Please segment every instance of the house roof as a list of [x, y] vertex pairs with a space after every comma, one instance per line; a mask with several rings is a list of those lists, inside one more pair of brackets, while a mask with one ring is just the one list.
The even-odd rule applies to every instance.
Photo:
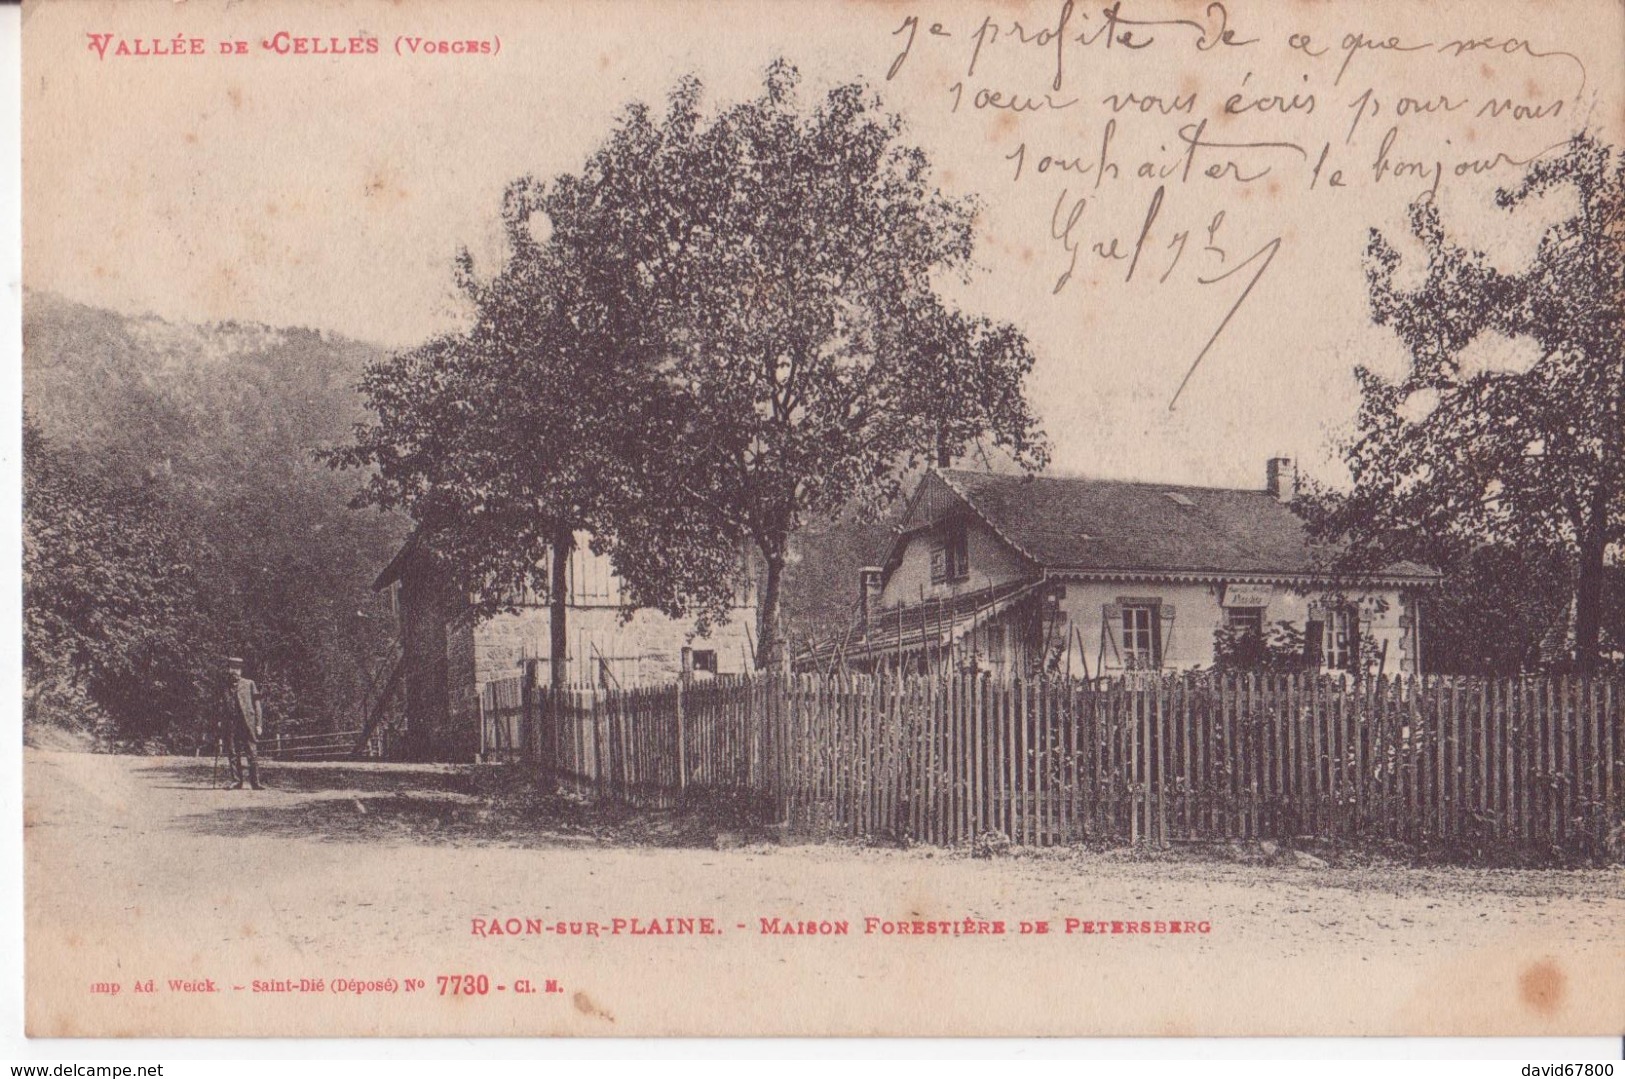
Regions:
[[[1044, 570], [1104, 571], [1323, 576], [1336, 549], [1312, 542], [1303, 520], [1268, 492], [1052, 476], [1022, 476], [947, 469], [934, 473], [1006, 542]], [[1413, 578], [1420, 584], [1438, 579], [1436, 570], [1413, 562], [1398, 562], [1360, 577]]]
[[421, 544], [421, 529], [415, 528], [390, 561], [380, 572], [375, 579], [372, 586], [374, 591], [382, 590], [401, 578], [405, 572], [407, 565], [417, 554]]

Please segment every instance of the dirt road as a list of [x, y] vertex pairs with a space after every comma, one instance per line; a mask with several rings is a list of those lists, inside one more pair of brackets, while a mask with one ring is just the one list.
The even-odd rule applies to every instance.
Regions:
[[[940, 851], [773, 845], [675, 821], [606, 818], [544, 806], [520, 818], [469, 768], [392, 765], [271, 765], [268, 792], [212, 790], [209, 761], [27, 751], [25, 760], [28, 1029], [33, 1035], [604, 1034], [1369, 1034], [1616, 1033], [1625, 1026], [1625, 882], [1618, 871], [1489, 871], [1264, 867], [1206, 860], [1076, 852], [981, 859]], [[763, 919], [775, 919], [848, 933], [764, 934]], [[1049, 933], [1021, 933], [1022, 924], [1044, 921]]]

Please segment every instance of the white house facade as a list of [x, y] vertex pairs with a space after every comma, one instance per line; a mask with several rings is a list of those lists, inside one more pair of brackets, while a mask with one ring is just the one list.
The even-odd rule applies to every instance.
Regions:
[[1290, 460], [1272, 459], [1263, 489], [1243, 490], [936, 469], [923, 478], [883, 559], [859, 572], [859, 613], [849, 631], [802, 654], [803, 669], [840, 665], [861, 669], [929, 669], [943, 664], [1013, 676], [1043, 673], [1088, 678], [1212, 667], [1219, 637], [1290, 643], [1308, 666], [1351, 673], [1417, 673], [1425, 666], [1423, 597], [1439, 576], [1429, 567], [1403, 562], [1355, 575], [1331, 573], [1331, 550], [1315, 545], [1289, 504], [1294, 493]]

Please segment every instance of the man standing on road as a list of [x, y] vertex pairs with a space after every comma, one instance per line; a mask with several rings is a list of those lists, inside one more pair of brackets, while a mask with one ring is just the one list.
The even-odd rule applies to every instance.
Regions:
[[227, 754], [233, 781], [231, 789], [242, 789], [244, 782], [243, 755], [247, 760], [247, 777], [253, 790], [262, 790], [257, 771], [257, 741], [262, 729], [262, 715], [256, 683], [242, 676], [243, 660], [238, 657], [227, 657], [228, 678], [225, 698], [222, 703], [222, 720]]

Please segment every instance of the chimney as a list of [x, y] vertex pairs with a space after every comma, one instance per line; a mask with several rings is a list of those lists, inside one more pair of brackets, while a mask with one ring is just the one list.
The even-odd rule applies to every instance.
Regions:
[[1297, 477], [1291, 457], [1273, 457], [1266, 462], [1266, 492], [1283, 503], [1290, 503], [1297, 495]]
[[867, 566], [859, 569], [859, 599], [860, 625], [867, 629], [870, 617], [879, 608], [882, 589], [883, 568], [874, 566]]

